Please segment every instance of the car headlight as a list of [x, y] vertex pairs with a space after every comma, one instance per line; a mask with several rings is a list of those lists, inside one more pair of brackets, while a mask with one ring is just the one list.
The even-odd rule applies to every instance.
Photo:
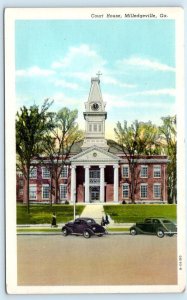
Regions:
[[96, 227], [91, 228], [95, 231], [96, 229]]

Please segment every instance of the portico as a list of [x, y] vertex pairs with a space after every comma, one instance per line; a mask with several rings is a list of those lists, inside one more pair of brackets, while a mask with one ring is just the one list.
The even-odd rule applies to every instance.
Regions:
[[96, 146], [93, 146], [75, 156], [70, 159], [71, 163], [71, 202], [73, 203], [77, 201], [77, 183], [78, 181], [76, 171], [77, 167], [82, 167], [84, 171], [83, 185], [84, 189], [84, 197], [83, 199], [85, 203], [89, 203], [95, 201], [102, 203], [106, 202], [106, 191], [108, 182], [106, 176], [106, 167], [110, 167], [110, 169], [108, 168], [112, 174], [109, 175], [112, 177], [113, 191], [113, 202], [118, 202], [118, 197], [119, 175], [118, 171], [119, 163], [119, 158], [116, 156], [108, 152], [103, 149], [101, 149]]

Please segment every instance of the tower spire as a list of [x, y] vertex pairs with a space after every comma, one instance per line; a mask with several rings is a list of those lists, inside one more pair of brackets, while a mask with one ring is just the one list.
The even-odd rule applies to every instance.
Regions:
[[100, 81], [99, 76], [103, 75], [98, 70], [97, 77], [92, 77], [91, 80], [91, 84], [90, 91], [87, 102], [85, 104], [85, 110], [84, 114], [85, 124], [85, 138], [82, 147], [83, 149], [96, 145], [108, 151], [108, 147], [107, 142], [105, 138], [105, 121], [107, 117], [107, 112], [105, 111], [105, 107], [106, 103], [103, 100], [101, 91], [100, 86]]

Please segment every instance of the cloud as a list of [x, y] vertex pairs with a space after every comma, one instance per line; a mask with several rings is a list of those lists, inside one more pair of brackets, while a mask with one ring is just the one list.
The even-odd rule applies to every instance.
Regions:
[[127, 59], [120, 60], [116, 63], [119, 65], [123, 65], [132, 66], [139, 68], [137, 67], [144, 69], [149, 69], [154, 71], [171, 72], [175, 72], [175, 68], [165, 64], [163, 64], [158, 61], [153, 59], [153, 60], [148, 59], [139, 57], [131, 57]]
[[146, 96], [150, 96], [148, 95], [155, 96], [166, 95], [174, 97], [176, 96], [176, 90], [174, 89], [160, 89], [156, 90], [150, 90], [140, 91], [128, 94], [125, 96], [133, 96], [137, 95]]
[[138, 94], [147, 95], [157, 95], [155, 96], [163, 95], [176, 96], [176, 90], [174, 89], [159, 89], [157, 90], [150, 90], [141, 92]]
[[98, 58], [98, 54], [93, 50], [91, 49], [89, 45], [83, 44], [77, 47], [70, 47], [68, 52], [62, 60], [56, 61], [52, 63], [52, 67], [55, 68], [62, 68], [67, 67], [70, 65], [72, 65], [72, 61], [78, 58], [80, 58], [80, 56], [86, 57], [87, 58], [96, 59]]
[[56, 105], [57, 104], [58, 106], [61, 105], [61, 107], [68, 107], [73, 106], [73, 107], [78, 109], [81, 108], [83, 109], [84, 105], [84, 102], [81, 96], [81, 100], [79, 97], [72, 97], [60, 92], [54, 94], [49, 98], [52, 98], [54, 101], [54, 105]]
[[76, 83], [69, 82], [65, 80], [61, 79], [55, 79], [57, 80], [53, 80], [54, 85], [58, 87], [63, 87], [75, 90], [78, 90], [79, 89], [79, 85]]
[[70, 47], [63, 57], [57, 61], [54, 61], [51, 66], [54, 69], [59, 69], [64, 73], [62, 74], [68, 76], [66, 77], [71, 77], [76, 78], [80, 80], [88, 80], [88, 77], [93, 75], [97, 73], [98, 70], [103, 69], [106, 64], [106, 61], [93, 49], [88, 45], [86, 44], [82, 44], [76, 47]]
[[169, 109], [175, 105], [175, 103], [161, 100], [159, 101], [150, 101], [150, 99], [147, 101], [141, 101], [137, 98], [138, 99], [132, 99], [130, 100], [125, 98], [125, 96], [121, 96], [104, 93], [103, 96], [103, 98], [106, 103], [106, 111], [115, 109], [115, 111], [116, 111], [121, 108], [122, 109], [129, 108], [136, 109], [136, 110], [140, 108], [140, 109], [144, 108], [149, 110], [149, 109], [153, 108], [158, 109]]
[[106, 74], [103, 78], [102, 82], [105, 84], [108, 84], [121, 87], [130, 88], [135, 88], [136, 86], [137, 85], [125, 83], [120, 81], [113, 77], [107, 75]]
[[21, 69], [16, 71], [16, 76], [21, 77], [47, 77], [55, 74], [56, 72], [54, 70], [46, 69], [41, 69], [41, 68], [37, 66], [32, 66], [34, 67], [31, 67], [27, 69]]

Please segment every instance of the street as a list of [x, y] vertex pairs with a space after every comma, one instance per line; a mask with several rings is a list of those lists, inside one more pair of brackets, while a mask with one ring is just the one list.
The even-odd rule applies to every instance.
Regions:
[[159, 238], [155, 236], [149, 236], [143, 235], [133, 236], [125, 235], [107, 235], [103, 237], [94, 237], [87, 239], [81, 236], [68, 236], [66, 237], [54, 235], [18, 235], [17, 240], [18, 272], [18, 285], [114, 285], [172, 285], [177, 283], [177, 237], [169, 237]]

